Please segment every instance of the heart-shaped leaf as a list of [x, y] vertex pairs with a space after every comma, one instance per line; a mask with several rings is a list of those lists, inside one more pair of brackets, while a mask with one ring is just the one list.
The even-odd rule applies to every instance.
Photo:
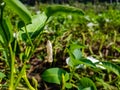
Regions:
[[58, 68], [51, 68], [49, 69], [48, 69], [42, 73], [42, 79], [47, 82], [52, 83], [60, 84], [62, 81], [62, 74], [65, 74], [63, 75], [68, 74], [65, 70]]

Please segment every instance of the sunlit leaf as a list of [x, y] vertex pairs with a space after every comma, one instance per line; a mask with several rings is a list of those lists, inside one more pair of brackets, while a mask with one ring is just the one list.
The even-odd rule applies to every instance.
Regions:
[[31, 23], [31, 14], [30, 13], [25, 6], [26, 5], [24, 5], [18, 0], [2, 0], [6, 2], [6, 6], [7, 4], [13, 11], [14, 9], [14, 13], [15, 11], [26, 24]]
[[51, 68], [49, 69], [48, 69], [42, 73], [42, 79], [47, 82], [52, 83], [60, 84], [62, 80], [62, 74], [65, 74], [63, 75], [68, 74], [65, 70], [58, 68]]
[[76, 60], [77, 58], [79, 60], [82, 56], [82, 51], [81, 53], [80, 49], [76, 49], [72, 52]]
[[[47, 19], [47, 17], [43, 12], [42, 14], [36, 15], [35, 14], [32, 18], [32, 24], [28, 24], [26, 27], [27, 31], [31, 38], [33, 38], [37, 37], [40, 33], [42, 31]], [[27, 38], [25, 30], [25, 27], [20, 28], [23, 30], [19, 32], [19, 38], [21, 38], [25, 40]]]

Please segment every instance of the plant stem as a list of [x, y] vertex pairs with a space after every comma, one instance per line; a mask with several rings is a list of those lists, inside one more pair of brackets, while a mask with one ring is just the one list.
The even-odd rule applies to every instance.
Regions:
[[9, 44], [10, 55], [11, 61], [10, 69], [11, 69], [10, 82], [9, 90], [14, 90], [14, 85], [13, 87], [14, 81], [14, 71], [15, 67], [14, 66], [15, 56], [13, 51], [12, 50], [11, 44]]
[[23, 74], [24, 74], [23, 78], [25, 81], [30, 90], [35, 90], [31, 85], [28, 79], [27, 78], [26, 73], [26, 69], [24, 69]]
[[71, 73], [69, 81], [69, 84], [72, 80], [73, 76], [75, 72], [75, 68], [73, 67], [72, 66], [70, 73]]
[[29, 41], [32, 47], [34, 46], [29, 35], [25, 24], [25, 31]]
[[93, 45], [91, 44], [90, 43], [89, 48], [90, 54], [94, 55], [93, 51], [91, 46]]
[[26, 67], [26, 63], [29, 59], [30, 61], [30, 59], [34, 52], [34, 48], [32, 48], [32, 52], [31, 52], [29, 56], [28, 54], [28, 56], [24, 61], [23, 67], [22, 68], [20, 72], [17, 80], [15, 84], [15, 89], [17, 87], [21, 79], [24, 74]]
[[24, 63], [23, 67], [18, 77], [18, 78], [14, 87], [16, 88], [18, 85], [20, 81], [20, 80], [22, 77], [23, 75], [23, 78], [25, 81], [30, 90], [35, 90], [30, 84], [28, 78], [27, 80], [26, 71], [26, 63]]
[[113, 39], [114, 45], [116, 43], [116, 39], [117, 33], [115, 29], [114, 31], [114, 35]]
[[18, 78], [16, 82], [14, 88], [15, 86], [15, 90], [18, 85], [22, 76], [24, 72], [24, 70], [26, 66], [27, 65], [23, 65], [22, 69], [19, 75], [18, 74]]

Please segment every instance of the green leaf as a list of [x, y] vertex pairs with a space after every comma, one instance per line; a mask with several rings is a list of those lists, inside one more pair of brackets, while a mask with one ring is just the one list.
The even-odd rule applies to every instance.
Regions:
[[90, 66], [95, 68], [96, 66], [93, 62], [88, 59], [84, 58], [81, 58], [80, 61], [87, 66]]
[[80, 48], [85, 48], [83, 46], [76, 44], [71, 44], [69, 49], [68, 50], [68, 51], [70, 58], [68, 65], [73, 66], [71, 67], [75, 67], [81, 64], [88, 65], [86, 66], [96, 67], [94, 63], [91, 63], [93, 62], [87, 59], [82, 57], [82, 51], [81, 53]]
[[79, 59], [74, 59], [74, 58], [70, 56], [70, 62], [69, 60], [68, 65], [72, 66], [73, 67], [77, 67], [75, 66], [82, 65], [79, 67], [83, 67], [83, 65], [89, 66], [95, 68], [97, 66], [89, 60], [85, 58], [81, 58], [78, 60]]
[[47, 82], [52, 83], [60, 84], [62, 81], [62, 74], [65, 74], [63, 75], [68, 74], [65, 70], [58, 68], [51, 68], [49, 69], [48, 69], [42, 73], [42, 79]]
[[15, 11], [26, 24], [31, 23], [31, 14], [30, 13], [24, 5], [18, 0], [2, 0], [7, 3], [5, 4], [8, 5], [11, 9]]
[[71, 44], [70, 43], [70, 48], [69, 48], [72, 53], [75, 49], [77, 49], [85, 48], [85, 46], [77, 44], [73, 44], [75, 43]]
[[0, 23], [0, 44], [2, 44], [2, 46], [7, 44], [7, 42], [6, 38], [4, 34], [3, 28]]
[[79, 60], [82, 56], [82, 51], [81, 53], [80, 49], [76, 49], [72, 52], [76, 60], [77, 58]]
[[4, 78], [6, 75], [4, 73], [0, 72], [0, 79]]
[[113, 72], [117, 75], [120, 76], [120, 67], [119, 66], [114, 64], [111, 62], [102, 62], [103, 66], [108, 70]]
[[69, 79], [69, 73], [65, 73], [64, 78], [65, 76], [65, 81], [68, 81]]
[[78, 59], [82, 58], [82, 51], [81, 53], [80, 49], [85, 47], [82, 45], [75, 44], [71, 44], [69, 49], [71, 54], [72, 54], [74, 58], [80, 60]]
[[11, 42], [12, 42], [13, 38], [13, 30], [12, 32], [13, 29], [10, 19], [7, 17], [3, 19], [3, 21], [4, 33], [8, 43]]
[[0, 43], [1, 43], [3, 47], [8, 45], [8, 43], [10, 43], [13, 39], [13, 33], [12, 29], [13, 31], [12, 25], [9, 18], [7, 17], [3, 19], [1, 24], [0, 25]]
[[65, 83], [65, 87], [69, 89], [72, 88], [72, 83]]
[[[33, 39], [39, 35], [41, 31], [42, 31], [47, 19], [47, 17], [43, 12], [42, 14], [36, 15], [35, 14], [32, 18], [32, 24], [28, 24], [26, 27], [28, 33], [32, 39]], [[26, 40], [27, 36], [26, 35], [25, 28], [24, 27], [20, 28], [23, 30], [21, 31], [20, 31], [18, 35], [19, 35], [19, 38], [21, 38], [25, 40]]]
[[85, 77], [81, 78], [81, 79], [77, 84], [77, 85], [79, 89], [77, 90], [97, 90], [97, 89], [93, 81], [90, 79], [86, 77]]
[[59, 13], [63, 14], [63, 13], [67, 14], [71, 14], [84, 15], [84, 12], [81, 10], [77, 8], [69, 6], [61, 5], [51, 5], [53, 6], [48, 6], [45, 11], [46, 15], [49, 17], [55, 14]]

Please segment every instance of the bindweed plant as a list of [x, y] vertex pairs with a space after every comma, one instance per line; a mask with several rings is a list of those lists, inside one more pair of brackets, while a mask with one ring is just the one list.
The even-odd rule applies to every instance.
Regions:
[[[1, 47], [2, 59], [5, 60], [8, 65], [10, 71], [11, 72], [6, 75], [2, 72], [0, 72], [0, 80], [6, 77], [9, 79], [6, 84], [6, 88], [3, 88], [4, 85], [1, 85], [1, 89], [6, 89], [13, 90], [20, 89], [19, 87], [21, 80], [23, 80], [30, 90], [37, 90], [37, 82], [34, 78], [33, 80], [34, 86], [32, 86], [27, 77], [26, 69], [27, 65], [27, 63], [35, 52], [37, 47], [39, 46], [41, 38], [41, 35], [44, 29], [44, 27], [51, 16], [58, 13], [65, 13], [67, 14], [72, 13], [70, 14], [84, 15], [84, 13], [80, 10], [79, 9], [67, 6], [55, 5], [57, 6], [49, 6], [41, 13], [37, 15], [33, 15], [33, 17], [31, 14], [23, 4], [18, 0], [3, 0], [1, 1], [0, 2], [0, 45]], [[17, 26], [15, 29], [13, 23], [11, 23], [11, 20], [8, 14], [7, 16], [4, 15], [4, 11], [6, 7], [9, 7], [14, 12], [11, 12], [17, 14], [20, 19], [17, 24]], [[66, 73], [65, 71], [57, 68], [54, 69], [56, 69], [55, 73], [58, 71]], [[20, 61], [22, 65], [20, 66], [16, 59], [17, 57]], [[60, 73], [59, 75], [63, 75], [62, 76], [63, 79], [65, 76], [64, 74]], [[67, 74], [65, 75], [67, 76], [69, 75]], [[60, 79], [61, 77], [61, 76], [59, 77]], [[68, 80], [63, 81], [64, 82]], [[59, 82], [60, 81], [56, 82], [59, 83]]]
[[68, 52], [70, 57], [68, 58], [67, 63], [69, 67], [70, 71], [69, 72], [64, 70], [60, 68], [53, 68], [47, 69], [47, 70], [43, 72], [42, 76], [43, 80], [45, 80], [47, 82], [59, 84], [61, 86], [61, 90], [71, 89], [84, 90], [97, 90], [95, 85], [93, 81], [90, 78], [81, 76], [77, 73], [76, 72], [78, 68], [83, 68], [83, 64], [86, 64], [88, 66], [95, 67], [95, 64], [93, 63], [89, 60], [85, 58], [83, 58], [82, 53], [80, 50], [80, 48], [84, 48], [84, 46], [81, 46], [76, 44], [71, 44], [69, 49], [68, 47]]
[[[69, 70], [64, 70], [61, 68], [50, 68], [46, 70], [42, 73], [42, 79], [47, 82], [50, 83], [54, 83], [60, 85], [60, 90], [74, 90], [72, 89], [79, 90], [97, 90], [97, 88], [101, 86], [105, 89], [110, 89], [108, 90], [117, 89], [109, 84], [116, 82], [115, 81], [119, 80], [120, 72], [120, 68], [119, 66], [112, 63], [108, 61], [100, 61], [92, 57], [84, 57], [81, 51], [81, 49], [85, 48], [86, 47], [73, 43], [75, 44], [70, 44], [69, 48], [68, 49], [69, 58], [66, 59], [66, 62], [68, 66]], [[105, 71], [107, 71], [108, 75], [108, 80], [107, 82], [103, 80], [106, 78], [104, 74]], [[116, 75], [114, 79], [112, 81], [112, 76], [111, 72], [112, 72]], [[89, 72], [86, 72], [87, 71]], [[119, 89], [119, 86], [118, 87]]]

